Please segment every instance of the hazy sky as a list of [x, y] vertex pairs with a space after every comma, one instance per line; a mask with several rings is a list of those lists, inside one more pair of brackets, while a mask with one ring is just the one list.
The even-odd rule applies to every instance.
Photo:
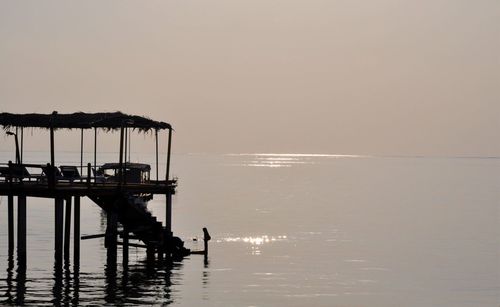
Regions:
[[147, 116], [172, 123], [176, 130], [174, 146], [176, 152], [253, 152], [424, 155], [463, 155], [500, 156], [500, 0], [391, 0], [182, 0], [148, 1], [2, 1], [0, 5], [0, 112], [31, 112], [120, 111]]

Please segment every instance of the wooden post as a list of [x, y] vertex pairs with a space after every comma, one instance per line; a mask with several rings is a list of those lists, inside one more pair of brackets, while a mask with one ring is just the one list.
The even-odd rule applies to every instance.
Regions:
[[119, 182], [119, 186], [121, 186], [123, 179], [123, 155], [124, 137], [124, 128], [122, 124], [120, 131], [120, 140], [119, 159], [119, 170], [118, 174]]
[[82, 127], [81, 132], [81, 140], [80, 145], [81, 145], [80, 166], [80, 174], [84, 175], [83, 174], [83, 152], [84, 142], [83, 144], [84, 131]]
[[166, 178], [167, 184], [168, 184], [170, 168], [171, 152], [172, 134], [172, 130], [170, 127], [169, 131], [168, 138], [167, 159], [166, 172]]
[[51, 161], [50, 168], [48, 168], [50, 173], [50, 177], [48, 173], [47, 175], [49, 180], [48, 180], [50, 190], [55, 188], [56, 176], [55, 156], [54, 149], [54, 131], [53, 127], [50, 127], [50, 149]]
[[75, 196], [74, 201], [74, 263], [75, 267], [78, 267], [80, 263], [80, 198], [79, 196]]
[[167, 195], [166, 193], [166, 222], [165, 220], [166, 226], [166, 232], [168, 236], [172, 236], [172, 195], [171, 191], [168, 191]]
[[[96, 161], [97, 144], [97, 127], [95, 127], [94, 130], [94, 170], [97, 170]], [[95, 177], [94, 180], [95, 182]]]
[[165, 251], [163, 248], [159, 248], [158, 251], [158, 259], [159, 261], [163, 261], [164, 257], [163, 258]]
[[18, 246], [17, 244], [18, 259], [20, 263], [26, 263], [26, 197], [26, 195], [18, 196]]
[[11, 193], [8, 196], [8, 245], [9, 255], [13, 253], [14, 247], [14, 197]]
[[158, 171], [159, 167], [158, 158], [158, 129], [155, 129], [155, 135], [156, 151], [155, 149], [156, 155], [156, 181], [160, 180], [159, 179], [159, 175]]
[[204, 235], [204, 254], [205, 260], [207, 259], [208, 255], [208, 241], [212, 240], [211, 239], [211, 237], [208, 232], [207, 228], [204, 227], [203, 229]]
[[117, 217], [115, 213], [108, 211], [107, 214], [107, 225], [105, 237], [105, 246], [107, 249], [108, 258], [110, 255], [116, 259], [117, 251]]
[[128, 145], [128, 129], [127, 127], [123, 128], [125, 129], [125, 135], [124, 139], [125, 137], [124, 146], [124, 162], [126, 166], [127, 161]]
[[20, 154], [18, 138], [18, 128], [17, 126], [15, 131], [16, 131], [14, 135], [15, 142], [16, 156], [16, 164], [21, 164]]
[[123, 256], [123, 266], [126, 267], [128, 266], [129, 254], [129, 232], [127, 227], [125, 225], [123, 228], [123, 244], [122, 248]]
[[65, 220], [64, 235], [64, 259], [67, 264], [70, 258], [70, 243], [71, 221], [71, 212], [72, 210], [71, 197], [67, 197], [66, 200]]
[[129, 129], [128, 136], [128, 160], [127, 160], [130, 164], [131, 150], [131, 135], [133, 131], [133, 129]]
[[64, 209], [63, 204], [63, 198], [55, 198], [55, 219], [54, 223], [55, 227], [55, 264], [62, 264], [63, 238], [63, 213]]
[[[89, 162], [87, 165], [87, 188], [90, 189], [91, 185], [91, 165]], [[94, 179], [94, 184], [95, 182], [95, 177]]]
[[24, 130], [22, 126], [21, 128], [21, 141], [20, 150], [21, 148], [20, 157], [20, 161], [22, 165], [23, 161], [23, 151], [24, 145], [23, 147], [24, 141], [24, 135], [23, 130]]
[[146, 249], [147, 262], [151, 263], [155, 261], [155, 250], [152, 246], [148, 245]]
[[55, 169], [51, 164], [47, 163], [47, 171], [48, 173], [46, 174], [48, 181], [48, 186], [51, 190], [52, 189], [55, 187], [56, 173]]
[[[50, 148], [51, 162], [51, 166], [55, 167], [55, 163], [54, 144], [54, 131], [53, 127], [50, 127]], [[53, 169], [54, 173], [54, 177], [55, 175], [55, 169]]]
[[16, 128], [16, 133], [14, 135], [15, 142], [16, 154], [16, 164], [21, 164], [21, 160], [20, 155], [19, 145], [17, 131], [17, 126]]

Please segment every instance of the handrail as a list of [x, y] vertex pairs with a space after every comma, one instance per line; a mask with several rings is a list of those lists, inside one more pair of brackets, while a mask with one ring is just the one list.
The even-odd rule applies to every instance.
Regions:
[[[58, 167], [51, 166], [50, 163], [45, 164], [25, 163], [16, 164], [11, 161], [8, 163], [0, 163], [0, 182], [12, 181], [14, 183], [25, 181], [36, 181], [37, 184], [46, 184], [53, 189], [58, 182], [84, 183], [89, 188], [93, 185], [115, 185], [119, 183], [113, 176], [101, 176], [97, 174], [97, 169], [93, 171], [93, 164], [87, 163], [87, 171], [82, 174], [78, 173], [78, 165], [62, 165]], [[165, 185], [169, 186], [176, 185], [176, 180], [153, 180], [148, 176], [147, 180], [143, 178], [140, 182], [127, 182], [127, 184], [140, 184]], [[70, 175], [72, 168], [76, 168], [75, 176]], [[41, 172], [37, 172], [32, 169], [39, 169]]]

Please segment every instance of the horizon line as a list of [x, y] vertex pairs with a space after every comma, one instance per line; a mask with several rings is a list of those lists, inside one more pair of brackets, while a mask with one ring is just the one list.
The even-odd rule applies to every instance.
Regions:
[[[209, 154], [228, 156], [261, 156], [296, 157], [341, 158], [439, 158], [462, 159], [500, 159], [500, 156], [463, 155], [431, 155], [413, 154], [409, 155], [399, 154], [344, 154], [322, 153], [288, 153], [266, 152], [260, 152], [252, 153], [246, 152], [240, 153], [202, 152], [173, 152], [173, 154], [186, 155], [211, 155]], [[61, 150], [58, 152], [67, 153], [80, 153], [80, 150]], [[25, 152], [39, 153], [46, 152], [45, 150], [26, 150]], [[117, 153], [117, 151], [100, 151], [101, 154], [110, 154]], [[150, 154], [155, 152], [146, 152], [133, 151], [130, 153], [138, 154], [143, 153]], [[11, 150], [0, 150], [0, 153], [7, 153], [12, 152]], [[84, 151], [84, 153], [93, 153], [93, 151]], [[159, 154], [166, 154], [163, 152], [159, 151]]]

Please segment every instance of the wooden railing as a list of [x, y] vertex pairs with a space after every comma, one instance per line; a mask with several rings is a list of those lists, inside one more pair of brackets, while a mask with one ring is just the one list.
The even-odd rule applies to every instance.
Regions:
[[[81, 185], [84, 184], [89, 188], [94, 185], [105, 186], [120, 186], [130, 184], [139, 184], [165, 186], [176, 186], [177, 180], [153, 180], [149, 179], [138, 182], [130, 183], [126, 182], [126, 176], [108, 176], [100, 175], [95, 170], [89, 162], [86, 167], [86, 175], [82, 176], [78, 171], [80, 166], [65, 165], [58, 167], [51, 166], [50, 163], [44, 164], [17, 164], [10, 161], [7, 163], [0, 163], [0, 183], [21, 184], [28, 182], [35, 183], [41, 185], [46, 185], [50, 188], [54, 188], [58, 182], [69, 184]], [[118, 182], [120, 177], [123, 182]]]

